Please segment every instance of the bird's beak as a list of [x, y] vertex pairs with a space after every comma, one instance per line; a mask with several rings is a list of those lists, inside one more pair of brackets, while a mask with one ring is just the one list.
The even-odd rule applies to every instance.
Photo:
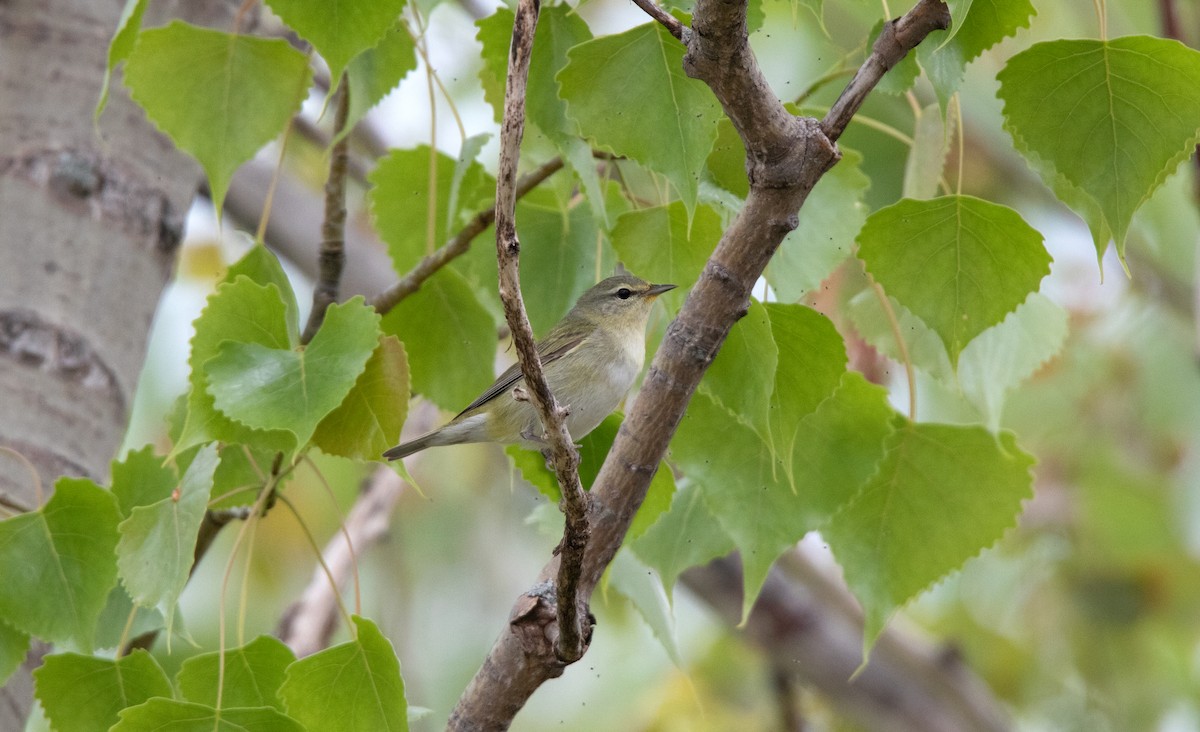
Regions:
[[650, 287], [644, 292], [644, 296], [652, 299], [664, 293], [677, 287], [675, 284], [657, 284]]

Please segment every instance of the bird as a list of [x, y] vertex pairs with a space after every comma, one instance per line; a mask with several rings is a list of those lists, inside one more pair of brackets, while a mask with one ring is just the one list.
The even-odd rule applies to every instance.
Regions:
[[[605, 279], [583, 293], [569, 312], [536, 345], [547, 383], [559, 404], [567, 409], [566, 426], [573, 440], [579, 440], [594, 429], [617, 408], [643, 367], [645, 348], [645, 332], [652, 306], [657, 297], [677, 286], [673, 284], [651, 284], [618, 268], [618, 274]], [[388, 449], [382, 456], [392, 462], [430, 447], [483, 442], [516, 443], [533, 450], [547, 447], [533, 402], [512, 393], [526, 384], [519, 362], [500, 375], [492, 385], [448, 423], [417, 438]]]

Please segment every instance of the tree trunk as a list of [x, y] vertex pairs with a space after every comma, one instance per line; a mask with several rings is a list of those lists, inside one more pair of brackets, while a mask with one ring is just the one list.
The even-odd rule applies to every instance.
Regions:
[[[108, 46], [122, 12], [122, 0], [6, 0], [0, 3], [0, 445], [13, 452], [0, 451], [0, 499], [9, 506], [35, 510], [58, 475], [75, 475], [106, 481], [109, 463], [121, 441], [144, 356], [149, 327], [162, 290], [172, 272], [187, 212], [201, 176], [198, 165], [157, 132], [115, 79], [109, 107], [96, 126], [92, 114], [100, 92]], [[225, 0], [155, 3], [149, 9], [157, 18], [182, 12], [198, 23], [228, 27], [236, 3]], [[0, 730], [22, 729], [31, 704], [28, 663], [5, 688], [0, 704]]]

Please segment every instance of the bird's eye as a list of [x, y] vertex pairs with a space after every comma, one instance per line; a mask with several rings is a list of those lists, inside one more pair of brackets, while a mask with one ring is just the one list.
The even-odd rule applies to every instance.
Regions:
[[625, 300], [632, 296], [632, 291], [627, 288], [621, 288], [614, 293], [619, 299]]

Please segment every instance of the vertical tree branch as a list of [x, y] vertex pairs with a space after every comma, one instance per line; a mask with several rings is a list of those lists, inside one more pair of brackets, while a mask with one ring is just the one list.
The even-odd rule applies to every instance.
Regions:
[[547, 454], [552, 463], [562, 490], [561, 506], [566, 518], [563, 540], [559, 548], [561, 560], [557, 577], [554, 614], [549, 614], [547, 591], [541, 591], [528, 596], [530, 601], [511, 622], [540, 629], [558, 625], [557, 638], [540, 632], [531, 634], [530, 640], [539, 647], [549, 640], [556, 659], [570, 664], [582, 657], [587, 641], [580, 619], [587, 611], [578, 607], [577, 600], [583, 553], [588, 539], [586, 499], [578, 477], [578, 456], [564, 422], [568, 411], [558, 404], [546, 383], [521, 294], [519, 279], [519, 243], [515, 226], [516, 176], [524, 125], [526, 84], [540, 5], [539, 0], [520, 0], [514, 21], [501, 134], [496, 201], [496, 235], [500, 295], [525, 378], [527, 396], [537, 408], [548, 442]]
[[[697, 0], [691, 33], [686, 33], [685, 71], [708, 84], [745, 143], [750, 190], [743, 208], [722, 237], [675, 320], [671, 323], [638, 395], [590, 492], [589, 517], [593, 534], [586, 548], [580, 593], [588, 598], [620, 546], [695, 389], [734, 323], [747, 311], [751, 289], [786, 234], [798, 225], [797, 212], [816, 182], [839, 158], [834, 141], [865, 96], [893, 64], [894, 47], [879, 43], [824, 124], [790, 115], [770, 88], [748, 44], [745, 1]], [[502, 634], [451, 716], [450, 729], [505, 729], [536, 687], [562, 671], [530, 657], [515, 629]], [[885, 34], [907, 53], [931, 31], [949, 26], [949, 11], [943, 0], [922, 0]], [[549, 562], [538, 577], [544, 582], [558, 571], [557, 560]], [[528, 594], [518, 600], [514, 615], [527, 603]]]
[[322, 238], [319, 256], [319, 272], [313, 295], [313, 305], [300, 342], [307, 344], [313, 338], [323, 322], [327, 306], [337, 302], [340, 282], [345, 261], [345, 224], [346, 218], [345, 191], [349, 157], [348, 153], [349, 135], [344, 134], [348, 117], [350, 92], [348, 78], [343, 72], [339, 91], [334, 123], [334, 136], [336, 141], [331, 148], [329, 174], [325, 188], [325, 215], [322, 227]]

